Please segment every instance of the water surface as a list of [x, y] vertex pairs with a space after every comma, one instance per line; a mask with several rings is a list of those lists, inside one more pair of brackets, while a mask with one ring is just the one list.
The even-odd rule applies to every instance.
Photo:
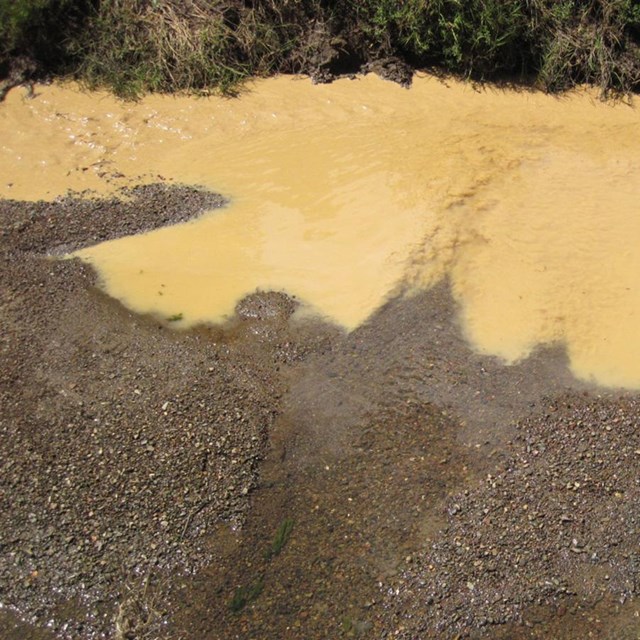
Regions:
[[561, 99], [535, 93], [481, 89], [427, 77], [417, 78], [410, 91], [372, 76], [317, 87], [305, 80], [282, 77], [257, 82], [238, 100], [153, 97], [126, 105], [105, 94], [85, 94], [70, 86], [39, 87], [33, 101], [15, 89], [0, 108], [0, 196], [26, 199], [53, 198], [71, 188], [107, 192], [121, 185], [165, 179], [207, 187], [228, 196], [230, 205], [192, 222], [98, 245], [77, 253], [97, 267], [107, 291], [135, 311], [182, 318], [180, 326], [225, 320], [239, 299], [257, 288], [283, 290], [298, 297], [309, 310], [352, 331], [393, 294], [414, 292], [448, 277], [455, 296], [465, 334], [476, 349], [515, 363], [543, 343], [565, 344], [575, 376], [611, 386], [640, 387], [640, 136], [640, 112], [625, 104], [604, 104], [586, 89]]

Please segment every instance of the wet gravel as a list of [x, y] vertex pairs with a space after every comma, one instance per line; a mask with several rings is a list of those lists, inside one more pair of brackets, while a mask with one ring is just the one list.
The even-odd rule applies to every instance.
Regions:
[[2, 252], [33, 251], [43, 254], [61, 255], [84, 246], [189, 220], [209, 210], [223, 206], [227, 202], [220, 195], [194, 187], [158, 183], [120, 189], [115, 195], [106, 197], [90, 192], [78, 194], [71, 193], [52, 201], [27, 202], [12, 200], [1, 201], [0, 220], [0, 236], [3, 240]]
[[129, 585], [159, 571], [190, 574], [212, 558], [207, 543], [216, 522], [242, 526], [282, 390], [278, 377], [272, 375], [274, 360], [296, 356], [294, 340], [279, 344], [279, 326], [291, 312], [292, 302], [284, 296], [258, 294], [244, 303], [243, 310], [261, 330], [252, 343], [226, 344], [205, 332], [177, 335], [156, 319], [135, 317], [97, 290], [93, 271], [77, 261], [50, 260], [47, 255], [112, 237], [183, 220], [223, 202], [217, 195], [195, 189], [157, 185], [132, 189], [106, 200], [78, 200], [74, 195], [51, 203], [0, 202], [2, 353], [0, 499], [0, 601], [2, 608], [71, 639], [112, 633], [117, 605], [123, 603]]
[[[178, 613], [169, 637], [282, 638], [320, 638], [349, 637], [362, 632], [365, 637], [380, 637], [386, 623], [373, 617], [381, 602], [379, 586], [398, 573], [416, 548], [437, 531], [435, 506], [441, 504], [449, 489], [462, 485], [469, 475], [468, 460], [453, 441], [452, 424], [436, 406], [407, 404], [369, 416], [358, 425], [349, 449], [337, 454], [324, 450], [318, 456], [306, 457], [303, 465], [295, 453], [302, 435], [295, 424], [276, 424], [272, 452], [264, 463], [251, 517], [239, 543], [220, 556], [216, 565], [205, 569], [173, 597]], [[259, 598], [237, 613], [229, 607], [235, 591], [258, 583], [263, 587]], [[280, 526], [287, 520], [293, 523], [293, 530], [283, 550], [275, 557], [266, 554]]]
[[511, 456], [484, 479], [481, 485], [454, 496], [446, 505], [447, 525], [430, 549], [416, 556], [412, 567], [386, 589], [386, 603], [394, 621], [386, 637], [403, 638], [465, 636], [484, 628], [490, 638], [492, 626], [512, 622], [527, 626], [531, 607], [545, 606], [555, 612], [571, 607], [590, 608], [604, 599], [621, 604], [636, 597], [640, 588], [640, 553], [637, 540], [640, 532], [640, 402], [633, 398], [601, 398], [569, 396], [549, 404], [545, 411], [521, 422], [510, 448]]
[[[225, 203], [219, 196], [199, 189], [160, 184], [130, 189], [108, 198], [72, 195], [50, 203], [0, 202], [0, 603], [0, 637], [12, 640], [123, 638], [451, 638], [636, 638], [639, 579], [640, 401], [636, 396], [607, 394], [571, 379], [562, 349], [542, 349], [514, 367], [470, 351], [457, 324], [455, 303], [445, 282], [415, 297], [393, 299], [350, 335], [317, 320], [296, 318], [297, 301], [280, 292], [255, 292], [238, 303], [235, 317], [225, 325], [178, 333], [162, 318], [135, 316], [102, 293], [90, 266], [56, 257], [88, 244], [185, 220]], [[285, 521], [294, 527], [279, 553], [267, 553]], [[237, 593], [254, 595], [239, 608], [232, 606]]]

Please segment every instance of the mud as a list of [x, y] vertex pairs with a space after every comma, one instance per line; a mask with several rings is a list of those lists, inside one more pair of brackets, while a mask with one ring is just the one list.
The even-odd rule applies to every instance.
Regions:
[[[173, 222], [174, 210], [190, 217], [221, 201], [205, 191], [157, 185], [102, 200], [63, 199], [49, 203], [1, 202], [0, 206], [2, 350], [2, 456], [0, 528], [0, 632], [3, 638], [311, 638], [344, 637], [633, 638], [637, 628], [638, 407], [635, 395], [608, 393], [572, 378], [561, 348], [539, 350], [515, 366], [470, 350], [458, 322], [457, 306], [447, 282], [411, 297], [392, 299], [352, 333], [294, 313], [298, 302], [281, 293], [256, 292], [241, 301], [229, 323], [177, 333], [166, 319], [134, 315], [99, 291], [93, 271], [78, 261], [50, 257], [97, 241]], [[286, 521], [293, 527], [279, 549], [274, 540]]]

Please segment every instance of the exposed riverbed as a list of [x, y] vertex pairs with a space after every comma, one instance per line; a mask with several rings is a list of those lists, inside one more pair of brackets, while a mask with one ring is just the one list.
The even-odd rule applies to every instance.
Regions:
[[[637, 492], [640, 363], [638, 261], [640, 182], [639, 113], [627, 104], [603, 104], [586, 90], [562, 99], [418, 78], [410, 91], [370, 76], [322, 87], [284, 77], [257, 83], [237, 100], [152, 97], [134, 105], [56, 85], [37, 87], [34, 100], [15, 89], [0, 107], [3, 356], [2, 411], [3, 452], [0, 578], [0, 633], [9, 638], [72, 637], [273, 638], [382, 637], [636, 637]], [[80, 197], [61, 197], [68, 189], [91, 190]], [[276, 552], [273, 538], [292, 525]]]

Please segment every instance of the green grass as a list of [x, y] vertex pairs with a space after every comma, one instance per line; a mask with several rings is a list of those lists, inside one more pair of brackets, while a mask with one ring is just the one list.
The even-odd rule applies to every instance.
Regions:
[[234, 613], [239, 613], [249, 604], [257, 599], [263, 591], [264, 584], [262, 579], [259, 579], [250, 585], [240, 587], [236, 589], [229, 605], [230, 610]]
[[0, 0], [0, 79], [12, 69], [14, 59], [27, 59], [44, 69], [45, 65], [61, 70], [67, 57], [66, 44], [71, 32], [80, 24], [82, 15], [86, 13], [90, 0]]
[[133, 98], [150, 91], [174, 92], [184, 90], [221, 93], [225, 95], [235, 95], [241, 82], [249, 76], [266, 75], [278, 71], [294, 39], [292, 33], [300, 28], [285, 21], [278, 2], [245, 3], [196, 0], [151, 1], [135, 0], [124, 2], [117, 0], [101, 0], [98, 9], [88, 16], [86, 29], [69, 45], [80, 64], [76, 74], [91, 86], [107, 85], [122, 97]]
[[285, 518], [279, 526], [274, 538], [269, 548], [265, 551], [264, 555], [265, 559], [270, 559], [280, 554], [282, 550], [289, 540], [293, 530], [294, 522], [291, 518]]
[[24, 0], [20, 1], [8, 0], [0, 0], [0, 47], [3, 52], [8, 52], [26, 45], [25, 41], [29, 33], [35, 28], [42, 26], [47, 10], [53, 3], [49, 0]]
[[[230, 610], [234, 613], [239, 613], [249, 604], [256, 600], [262, 592], [264, 587], [264, 578], [260, 577], [250, 584], [245, 586], [238, 587], [235, 591], [229, 605]], [[271, 559], [280, 554], [290, 537], [292, 532], [294, 523], [292, 519], [286, 517], [279, 526], [272, 542], [263, 555], [265, 561], [269, 562]]]
[[362, 3], [360, 14], [363, 30], [374, 43], [384, 43], [390, 52], [399, 51], [406, 57], [419, 63], [441, 65], [449, 70], [469, 75], [495, 74], [504, 71], [512, 72], [521, 68], [528, 55], [527, 48], [522, 46], [527, 26], [525, 3], [518, 0], [489, 1], [485, 0], [408, 0], [402, 3], [392, 0], [368, 0]]
[[177, 322], [183, 320], [183, 313], [178, 313], [168, 317], [167, 320], [169, 322]]

